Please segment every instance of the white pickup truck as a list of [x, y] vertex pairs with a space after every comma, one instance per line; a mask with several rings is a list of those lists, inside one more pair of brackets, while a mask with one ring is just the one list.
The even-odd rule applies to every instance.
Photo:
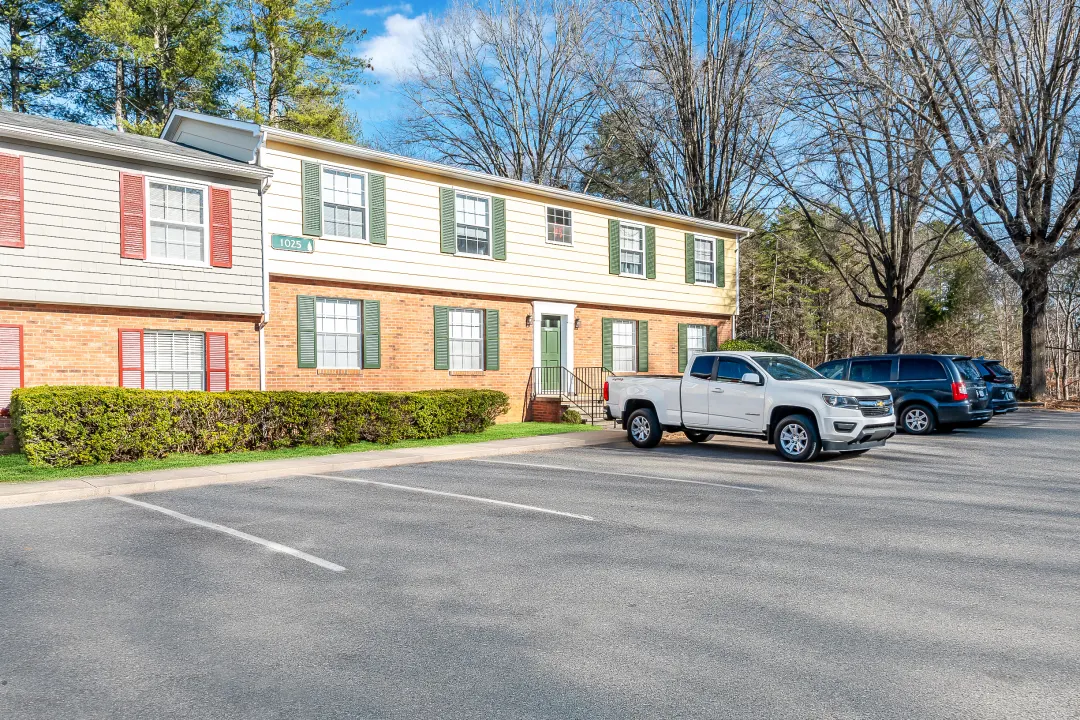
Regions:
[[693, 443], [707, 442], [715, 434], [751, 436], [773, 443], [781, 456], [791, 461], [809, 461], [824, 452], [862, 452], [881, 445], [896, 432], [892, 397], [888, 389], [870, 384], [830, 380], [793, 357], [766, 352], [709, 352], [694, 356], [683, 376], [610, 376], [603, 387], [607, 416], [623, 424], [632, 444], [647, 449], [658, 445], [664, 432], [684, 432]]

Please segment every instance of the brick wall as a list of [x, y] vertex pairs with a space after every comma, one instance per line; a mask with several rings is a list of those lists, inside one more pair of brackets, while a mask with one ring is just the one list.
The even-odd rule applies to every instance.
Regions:
[[[378, 286], [281, 278], [271, 277], [271, 320], [265, 331], [268, 389], [357, 390], [401, 391], [442, 388], [484, 388], [501, 390], [509, 395], [512, 408], [503, 421], [516, 421], [521, 418], [526, 387], [533, 362], [533, 328], [525, 326], [525, 317], [533, 312], [531, 301], [437, 292], [425, 292]], [[296, 325], [296, 296], [304, 295], [381, 301], [381, 368], [347, 371], [297, 368]], [[500, 371], [460, 373], [434, 369], [433, 307], [437, 305], [500, 310]], [[579, 305], [575, 313], [582, 327], [575, 329], [575, 366], [599, 366], [601, 362], [601, 320], [605, 317], [649, 321], [650, 373], [677, 373], [678, 323], [717, 324], [720, 342], [730, 337], [730, 317], [697, 316]]]

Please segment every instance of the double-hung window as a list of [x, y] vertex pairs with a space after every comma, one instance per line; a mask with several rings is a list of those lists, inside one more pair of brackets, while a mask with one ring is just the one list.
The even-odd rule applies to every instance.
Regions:
[[483, 339], [483, 311], [470, 309], [450, 309], [448, 314], [449, 328], [449, 370], [454, 371], [483, 370]]
[[457, 251], [462, 254], [486, 256], [490, 255], [491, 218], [490, 207], [490, 198], [464, 193], [457, 193], [455, 202], [456, 216]]
[[612, 322], [613, 372], [637, 372], [636, 322], [616, 320]]
[[623, 223], [620, 227], [620, 272], [625, 275], [644, 276], [645, 272], [645, 257], [644, 228], [640, 226], [630, 225]]
[[205, 193], [203, 188], [195, 187], [160, 181], [150, 180], [148, 208], [150, 231], [150, 259], [169, 262], [202, 263], [206, 261], [205, 245], [206, 225]]
[[547, 207], [547, 239], [549, 243], [563, 245], [572, 245], [572, 211], [559, 208]]
[[367, 239], [367, 198], [365, 174], [352, 172], [328, 167], [322, 169], [323, 234], [328, 236], [361, 240]]
[[351, 300], [316, 298], [317, 368], [348, 368], [357, 369], [361, 367], [361, 334], [360, 301]]
[[707, 351], [707, 330], [705, 325], [689, 325], [687, 328], [687, 356], [691, 359], [696, 355]]
[[147, 330], [143, 334], [144, 387], [148, 389], [165, 390], [205, 390], [205, 334], [200, 332], [158, 331]]
[[716, 270], [715, 239], [695, 236], [695, 282], [699, 284], [716, 284]]

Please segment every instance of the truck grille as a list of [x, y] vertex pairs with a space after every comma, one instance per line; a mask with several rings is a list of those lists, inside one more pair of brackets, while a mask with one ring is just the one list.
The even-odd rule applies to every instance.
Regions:
[[891, 396], [881, 396], [883, 397], [861, 398], [859, 402], [862, 414], [867, 417], [879, 417], [891, 415], [893, 411], [893, 405]]

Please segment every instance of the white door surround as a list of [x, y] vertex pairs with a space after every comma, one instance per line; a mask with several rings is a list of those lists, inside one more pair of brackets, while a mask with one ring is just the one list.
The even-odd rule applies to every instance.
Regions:
[[539, 367], [541, 363], [541, 328], [543, 316], [559, 316], [562, 320], [561, 326], [562, 358], [564, 366], [572, 372], [574, 367], [574, 325], [576, 304], [559, 303], [540, 301], [534, 301], [532, 315], [533, 319], [532, 323], [534, 346], [534, 354], [533, 367]]

